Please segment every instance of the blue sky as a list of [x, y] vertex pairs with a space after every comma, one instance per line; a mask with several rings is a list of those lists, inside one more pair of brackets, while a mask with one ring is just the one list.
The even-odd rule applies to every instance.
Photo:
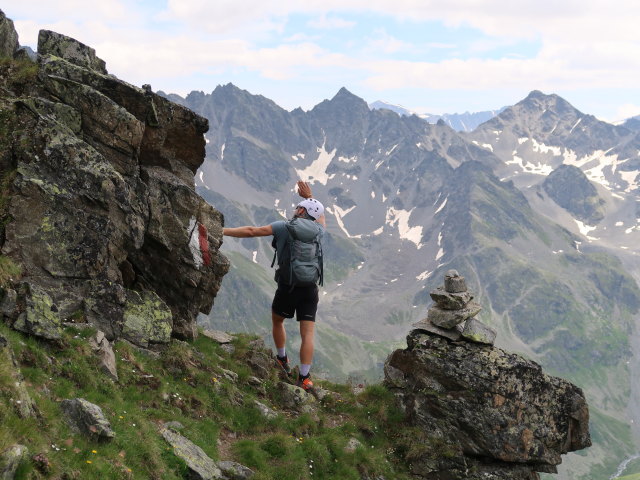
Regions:
[[133, 84], [151, 83], [153, 89], [185, 95], [192, 90], [212, 91], [217, 85], [231, 82], [252, 93], [264, 95], [288, 110], [300, 106], [306, 110], [334, 94], [343, 86], [367, 101], [383, 100], [404, 106], [420, 113], [457, 113], [495, 109], [516, 103], [534, 89], [560, 95], [582, 111], [612, 122], [640, 114], [640, 36], [637, 32], [640, 2], [621, 0], [614, 4], [598, 0], [527, 1], [447, 0], [308, 0], [304, 3], [290, 0], [104, 0], [92, 3], [85, 0], [31, 0], [2, 7], [6, 15], [14, 20], [22, 45], [36, 46], [38, 30], [44, 28], [67, 34], [95, 48], [111, 73]]

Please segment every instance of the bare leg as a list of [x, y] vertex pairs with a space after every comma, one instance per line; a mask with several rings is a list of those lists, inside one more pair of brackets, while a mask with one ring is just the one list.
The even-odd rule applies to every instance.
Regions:
[[284, 348], [286, 343], [286, 331], [284, 327], [284, 317], [278, 315], [272, 312], [272, 334], [274, 342], [276, 348]]
[[300, 352], [300, 364], [311, 364], [312, 362], [314, 351], [314, 332], [315, 322], [311, 321], [299, 321], [300, 327], [301, 343]]

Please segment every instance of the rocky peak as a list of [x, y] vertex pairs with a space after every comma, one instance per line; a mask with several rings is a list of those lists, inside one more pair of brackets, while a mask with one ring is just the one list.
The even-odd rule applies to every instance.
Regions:
[[0, 141], [9, 153], [2, 163], [3, 193], [1, 253], [17, 265], [21, 273], [3, 288], [5, 320], [17, 330], [51, 339], [58, 338], [62, 323], [70, 320], [95, 326], [109, 341], [123, 337], [140, 346], [169, 342], [170, 335], [191, 339], [196, 333], [196, 317], [199, 312], [209, 312], [229, 261], [217, 251], [222, 241], [222, 215], [199, 197], [194, 190], [194, 173], [204, 160], [207, 119], [152, 92], [150, 85], [139, 88], [106, 74], [105, 62], [96, 56], [93, 49], [69, 37], [44, 30], [39, 35], [38, 62], [32, 66], [36, 73], [19, 99], [6, 90], [0, 95], [0, 112], [4, 121]]

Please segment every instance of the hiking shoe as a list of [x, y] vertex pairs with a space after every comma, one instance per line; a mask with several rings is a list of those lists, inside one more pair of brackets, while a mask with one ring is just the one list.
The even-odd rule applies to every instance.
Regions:
[[298, 381], [296, 382], [296, 386], [300, 387], [306, 391], [308, 391], [313, 388], [313, 383], [310, 378], [310, 374], [305, 376], [298, 375]]
[[276, 355], [276, 360], [277, 364], [286, 375], [289, 376], [291, 375], [291, 369], [288, 358], [287, 356], [283, 357], [280, 357]]

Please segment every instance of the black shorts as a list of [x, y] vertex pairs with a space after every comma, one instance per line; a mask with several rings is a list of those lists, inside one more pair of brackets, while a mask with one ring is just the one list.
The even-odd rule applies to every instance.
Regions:
[[297, 321], [315, 321], [316, 312], [319, 299], [318, 290], [317, 286], [305, 287], [296, 287], [291, 291], [289, 291], [290, 287], [286, 286], [279, 286], [275, 293], [272, 305], [272, 311], [277, 315], [287, 318], [293, 318], [295, 312]]

